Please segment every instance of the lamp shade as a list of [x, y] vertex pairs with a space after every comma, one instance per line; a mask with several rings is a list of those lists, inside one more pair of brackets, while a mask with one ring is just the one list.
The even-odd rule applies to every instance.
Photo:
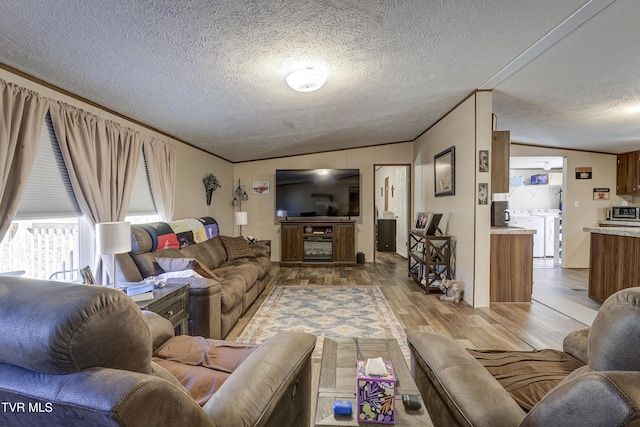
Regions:
[[235, 224], [240, 226], [249, 224], [248, 223], [248, 213], [246, 212], [241, 211], [235, 213]]
[[96, 224], [97, 251], [101, 254], [116, 254], [125, 253], [131, 251], [131, 224], [128, 222], [107, 222]]

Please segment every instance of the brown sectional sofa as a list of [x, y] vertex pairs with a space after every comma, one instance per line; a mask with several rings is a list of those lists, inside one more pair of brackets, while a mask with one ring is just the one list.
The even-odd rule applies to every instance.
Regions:
[[136, 282], [165, 272], [158, 263], [158, 258], [193, 258], [213, 273], [213, 278], [189, 278], [190, 288], [190, 309], [189, 334], [209, 338], [220, 339], [225, 337], [240, 317], [264, 290], [270, 278], [270, 247], [263, 245], [248, 245], [242, 237], [235, 238], [223, 236], [218, 236], [177, 249], [168, 249], [152, 251], [153, 245], [152, 238], [146, 228], [140, 225], [132, 225], [132, 252], [117, 256], [118, 281]]

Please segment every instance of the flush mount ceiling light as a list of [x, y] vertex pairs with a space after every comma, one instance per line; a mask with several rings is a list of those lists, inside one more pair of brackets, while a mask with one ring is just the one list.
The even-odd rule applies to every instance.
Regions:
[[325, 73], [311, 68], [304, 68], [293, 72], [286, 77], [287, 84], [293, 89], [300, 92], [309, 92], [317, 90], [324, 85], [327, 77]]

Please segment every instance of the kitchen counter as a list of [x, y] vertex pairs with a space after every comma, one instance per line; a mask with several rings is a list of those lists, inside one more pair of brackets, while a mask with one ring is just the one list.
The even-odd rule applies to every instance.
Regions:
[[607, 227], [583, 227], [583, 231], [592, 233], [618, 236], [635, 237], [640, 237], [640, 227], [623, 226], [617, 227], [605, 226]]
[[589, 276], [588, 296], [599, 301], [603, 301], [617, 291], [637, 285], [640, 278], [640, 266], [637, 259], [640, 249], [640, 227], [605, 227], [584, 227], [583, 230], [590, 233], [590, 245]]
[[499, 226], [492, 226], [489, 234], [536, 234], [536, 230], [532, 229], [527, 229], [519, 227]]
[[640, 227], [640, 221], [635, 221], [607, 220], [599, 220], [598, 224], [605, 227]]

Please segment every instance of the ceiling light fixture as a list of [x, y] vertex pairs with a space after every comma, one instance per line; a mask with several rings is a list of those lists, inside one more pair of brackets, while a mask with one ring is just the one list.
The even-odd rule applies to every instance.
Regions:
[[309, 92], [314, 91], [323, 86], [327, 78], [326, 74], [313, 68], [308, 67], [293, 72], [286, 77], [287, 84], [293, 89], [299, 92]]

